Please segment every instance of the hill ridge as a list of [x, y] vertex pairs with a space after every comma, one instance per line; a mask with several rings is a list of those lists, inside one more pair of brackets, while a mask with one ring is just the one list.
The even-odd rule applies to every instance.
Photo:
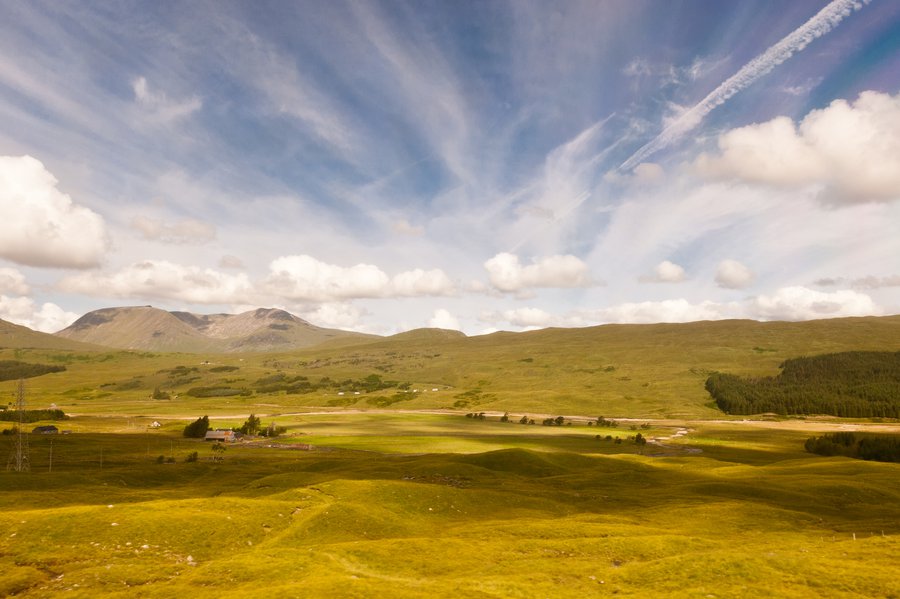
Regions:
[[86, 313], [68, 327], [55, 333], [57, 337], [116, 348], [152, 351], [198, 353], [267, 352], [309, 348], [334, 338], [364, 339], [372, 336], [360, 333], [316, 326], [284, 310], [276, 308], [260, 308], [236, 314], [198, 314], [185, 311], [168, 311], [150, 306], [100, 308]]

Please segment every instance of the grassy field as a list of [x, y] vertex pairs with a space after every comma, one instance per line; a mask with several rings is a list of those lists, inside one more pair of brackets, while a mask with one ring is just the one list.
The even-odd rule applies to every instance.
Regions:
[[[474, 338], [408, 337], [372, 341], [353, 346], [327, 347], [288, 354], [161, 354], [128, 351], [90, 352], [16, 348], [0, 349], [0, 358], [66, 366], [66, 371], [28, 380], [30, 400], [37, 408], [55, 404], [69, 413], [88, 414], [162, 415], [280, 413], [316, 408], [361, 408], [482, 410], [591, 415], [640, 418], [719, 418], [721, 414], [703, 387], [712, 370], [741, 375], [775, 375], [782, 360], [798, 356], [850, 350], [900, 350], [900, 316], [875, 318], [854, 318], [798, 323], [761, 323], [749, 321], [728, 321], [665, 325], [613, 325], [583, 329], [547, 330], [519, 334], [503, 333]], [[374, 375], [410, 388], [404, 392], [395, 387], [370, 393], [350, 391], [351, 386], [318, 388], [310, 393], [266, 392], [264, 381], [273, 377], [305, 377], [317, 386], [324, 377], [336, 383], [359, 381]], [[186, 395], [195, 387], [226, 387], [246, 390], [246, 395], [199, 398]], [[178, 399], [146, 401], [157, 387]], [[11, 396], [15, 381], [0, 382], [0, 396]]]
[[[147, 597], [228, 594], [250, 597], [761, 597], [900, 597], [900, 465], [807, 455], [804, 439], [823, 432], [861, 429], [900, 433], [900, 424], [816, 418], [727, 417], [717, 410], [702, 385], [711, 370], [742, 375], [775, 374], [785, 358], [835, 351], [899, 349], [900, 317], [796, 323], [732, 322], [610, 327], [464, 339], [412, 336], [285, 354], [208, 355], [13, 347], [0, 350], [0, 359], [66, 366], [66, 370], [27, 380], [29, 407], [60, 407], [73, 418], [55, 423], [70, 435], [29, 435], [31, 473], [0, 472], [0, 596]], [[187, 422], [207, 413], [214, 427], [238, 427], [251, 412], [288, 430], [285, 436], [230, 445], [218, 461], [209, 444], [180, 435]], [[323, 384], [310, 394], [264, 390], [272, 381], [300, 378]], [[243, 395], [191, 398], [186, 391], [197, 386], [247, 389]], [[372, 391], [353, 391], [374, 375], [396, 385]], [[615, 429], [587, 425], [600, 415], [621, 420]], [[11, 403], [15, 381], [0, 382], [0, 394]], [[565, 415], [564, 426], [540, 426], [542, 418]], [[0, 436], [2, 456], [10, 455], [14, 436]], [[652, 440], [645, 447], [633, 443], [637, 432]], [[157, 387], [172, 398], [151, 399]], [[487, 411], [485, 421], [464, 415]], [[538, 424], [518, 424], [524, 414]]]
[[[640, 432], [668, 440], [641, 449], [627, 438], [636, 433], [625, 426], [601, 430], [581, 424], [559, 427], [526, 426], [437, 414], [320, 414], [284, 418], [290, 434], [277, 440], [229, 445], [222, 461], [214, 461], [210, 445], [166, 431], [129, 430], [129, 419], [106, 419], [107, 430], [126, 431], [31, 437], [31, 473], [0, 472], [0, 594], [28, 597], [68, 596], [77, 597], [168, 597], [192, 593], [233, 593], [253, 597], [419, 597], [426, 596], [501, 597], [667, 596], [680, 597], [900, 597], [900, 484], [900, 465], [811, 456], [802, 451], [806, 423], [656, 423]], [[72, 428], [100, 426], [95, 417], [71, 420]], [[595, 436], [608, 433], [625, 439], [618, 445]], [[300, 442], [313, 444], [310, 452], [295, 448]], [[184, 461], [195, 450], [200, 461]]]

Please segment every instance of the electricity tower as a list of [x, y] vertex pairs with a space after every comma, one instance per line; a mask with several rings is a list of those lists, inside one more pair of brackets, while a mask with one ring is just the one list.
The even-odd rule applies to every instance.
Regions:
[[7, 464], [7, 470], [19, 472], [30, 471], [29, 449], [28, 440], [24, 429], [25, 421], [25, 386], [24, 379], [20, 379], [17, 384], [16, 391], [16, 401], [17, 419], [16, 417], [15, 445]]

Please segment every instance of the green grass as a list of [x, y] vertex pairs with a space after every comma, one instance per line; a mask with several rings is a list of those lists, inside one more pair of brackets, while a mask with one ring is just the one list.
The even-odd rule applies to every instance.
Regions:
[[[156, 388], [178, 395], [178, 399], [156, 401], [150, 412], [154, 415], [277, 413], [313, 408], [373, 408], [381, 397], [394, 409], [417, 410], [443, 408], [471, 411], [482, 410], [646, 418], [709, 418], [721, 416], [703, 385], [712, 370], [753, 376], [778, 374], [778, 365], [787, 358], [832, 352], [864, 350], [897, 351], [900, 347], [900, 316], [791, 323], [760, 323], [749, 321], [727, 321], [664, 325], [613, 325], [583, 329], [547, 330], [521, 334], [503, 333], [473, 338], [400, 336], [356, 345], [318, 348], [285, 354], [165, 354], [129, 351], [94, 352], [13, 348], [0, 351], [0, 359], [66, 365], [67, 371], [29, 379], [29, 400], [39, 408], [54, 403], [69, 412], [92, 414], [125, 414], [136, 416], [148, 411], [146, 400]], [[280, 375], [290, 378], [303, 375], [316, 384], [322, 379], [361, 381], [373, 375], [397, 382], [409, 382], [418, 393], [398, 394], [392, 389], [357, 395], [322, 389], [302, 394], [262, 393], [255, 382]], [[191, 398], [185, 393], [193, 387], [254, 388], [253, 396]], [[15, 381], [0, 383], [0, 395], [10, 395]]]
[[[289, 354], [210, 355], [20, 348], [0, 350], [0, 359], [65, 365], [68, 370], [27, 380], [29, 408], [59, 407], [74, 416], [59, 426], [72, 434], [30, 437], [31, 473], [0, 472], [0, 597], [165, 597], [227, 594], [248, 597], [760, 597], [900, 597], [900, 465], [807, 455], [802, 444], [810, 436], [860, 423], [810, 418], [743, 422], [717, 411], [702, 386], [712, 369], [747, 375], [772, 375], [785, 358], [837, 351], [898, 349], [900, 317], [791, 323], [730, 322], [611, 327], [462, 339], [431, 334], [332, 346]], [[366, 395], [256, 393], [247, 397], [190, 398], [183, 391], [204, 386], [244, 387], [277, 375], [361, 381], [374, 374], [418, 388], [390, 406], [395, 412], [373, 411], [369, 398], [396, 398], [393, 388]], [[212, 445], [180, 436], [185, 424], [207, 413], [214, 427], [239, 427], [250, 412], [289, 430], [283, 438], [227, 446], [223, 461], [213, 461]], [[517, 424], [523, 413], [538, 420], [555, 415], [636, 419], [613, 429], [589, 427], [583, 418], [563, 427]], [[627, 439], [636, 433], [666, 440], [641, 448]], [[150, 400], [154, 388], [180, 395], [172, 400]], [[0, 435], [1, 455], [9, 455], [14, 438]], [[864, 423], [866, 430], [896, 429], [896, 423]], [[0, 391], [11, 402], [14, 382], [4, 382]], [[483, 421], [462, 416], [472, 411], [493, 413]], [[623, 437], [618, 445], [595, 436]], [[508, 410], [513, 423], [497, 421]], [[196, 450], [201, 461], [184, 462]], [[629, 430], [647, 420], [651, 427]]]
[[[812, 597], [897, 596], [900, 591], [896, 553], [900, 546], [900, 465], [811, 456], [801, 452], [803, 431], [736, 424], [693, 424], [689, 434], [669, 442], [675, 449], [663, 458], [636, 454], [633, 444], [609, 445], [598, 452], [589, 427], [526, 426], [437, 415], [345, 415], [299, 416], [291, 437], [261, 446], [231, 444], [222, 462], [212, 462], [210, 445], [163, 432], [88, 433], [31, 438], [32, 473], [0, 473], [0, 593], [45, 598], [63, 592], [74, 597], [167, 597], [192, 593], [236, 593], [251, 597], [350, 596], [577, 597], [611, 594], [622, 596]], [[297, 441], [312, 442], [317, 451], [289, 449]], [[664, 437], [677, 428], [655, 427], [645, 433]], [[175, 464], [156, 464], [156, 455], [175, 456]], [[183, 462], [190, 451], [199, 451], [201, 462]], [[53, 471], [48, 473], [50, 442], [53, 446]]]

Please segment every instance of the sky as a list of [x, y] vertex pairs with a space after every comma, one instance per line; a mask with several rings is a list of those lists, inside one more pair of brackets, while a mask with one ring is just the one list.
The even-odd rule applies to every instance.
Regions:
[[884, 0], [710, 2], [706, 0], [429, 1], [77, 2], [4, 0], [0, 5], [0, 318], [46, 332], [58, 331], [86, 312], [103, 307], [141, 305], [200, 313], [234, 313], [258, 307], [281, 307], [318, 325], [386, 335], [428, 325], [479, 334], [500, 330], [722, 319], [795, 320], [900, 313], [900, 3]]

